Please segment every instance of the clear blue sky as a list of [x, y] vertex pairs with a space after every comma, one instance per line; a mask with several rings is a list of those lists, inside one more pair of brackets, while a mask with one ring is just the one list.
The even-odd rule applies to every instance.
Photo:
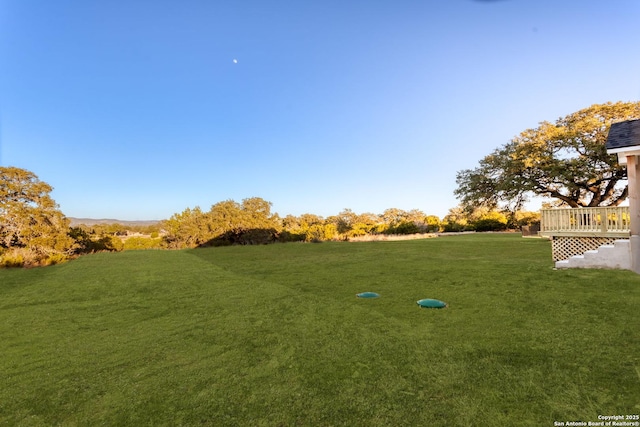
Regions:
[[313, 213], [328, 217], [348, 207], [358, 213], [382, 213], [386, 208], [417, 209], [442, 217], [458, 203], [453, 194], [456, 171], [477, 166], [478, 160], [522, 131], [599, 102], [640, 100], [640, 2], [636, 0], [513, 0], [491, 1], [457, 0], [324, 0], [320, 1], [274, 0], [203, 1], [191, 0], [1, 0], [0, 5], [0, 165], [29, 169], [55, 188], [52, 195], [66, 216], [127, 219], [162, 219], [195, 205], [207, 210], [218, 201], [258, 196], [270, 201], [279, 215]]

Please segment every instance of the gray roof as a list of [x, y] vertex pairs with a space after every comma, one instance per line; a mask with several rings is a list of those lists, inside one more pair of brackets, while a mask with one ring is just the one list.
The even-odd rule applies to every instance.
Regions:
[[640, 145], [640, 120], [630, 120], [628, 121], [613, 123], [611, 126], [606, 143], [606, 147], [608, 150], [613, 149]]

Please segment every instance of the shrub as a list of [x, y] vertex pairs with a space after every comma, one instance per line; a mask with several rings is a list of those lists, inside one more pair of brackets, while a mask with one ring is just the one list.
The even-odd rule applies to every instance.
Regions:
[[337, 233], [337, 227], [333, 224], [327, 224], [323, 225], [319, 224], [311, 225], [306, 233], [305, 241], [310, 242], [320, 242], [328, 240], [332, 240], [336, 237]]
[[59, 264], [65, 262], [69, 260], [69, 257], [65, 256], [64, 254], [56, 253], [50, 255], [42, 261], [41, 265], [52, 265]]
[[406, 221], [401, 221], [397, 226], [388, 228], [385, 234], [413, 234], [420, 233], [421, 229], [414, 222]]
[[3, 252], [0, 256], [0, 267], [4, 268], [23, 267], [32, 267], [42, 265], [48, 265], [65, 261], [67, 260], [67, 256], [59, 253], [55, 253], [48, 255], [36, 252], [35, 249], [23, 247], [13, 247]]
[[437, 216], [431, 215], [430, 215], [426, 217], [427, 231], [427, 232], [431, 233], [432, 232], [439, 232], [441, 228], [441, 224], [440, 220]]
[[297, 233], [285, 230], [278, 234], [278, 241], [281, 242], [300, 242], [305, 240], [305, 234], [303, 233]]
[[489, 218], [485, 218], [474, 222], [473, 225], [476, 231], [482, 232], [485, 231], [504, 231], [507, 227], [507, 223], [497, 219]]
[[459, 223], [460, 222], [445, 222], [443, 228], [444, 232], [461, 232], [466, 230], [467, 229], [467, 225]]
[[24, 265], [24, 258], [16, 249], [11, 251], [7, 251], [0, 255], [0, 267], [4, 268], [21, 267]]
[[91, 251], [120, 251], [124, 250], [124, 244], [120, 238], [115, 236], [105, 236], [101, 238], [92, 242]]
[[123, 246], [123, 250], [129, 250], [152, 249], [157, 249], [161, 248], [162, 243], [162, 239], [158, 238], [154, 239], [145, 237], [130, 237], [124, 241]]

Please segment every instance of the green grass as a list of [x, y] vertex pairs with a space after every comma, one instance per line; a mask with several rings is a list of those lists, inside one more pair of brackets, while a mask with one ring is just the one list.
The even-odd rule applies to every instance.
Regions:
[[[456, 426], [553, 425], [553, 421], [597, 421], [597, 415], [640, 413], [640, 276], [627, 271], [585, 270], [554, 271], [548, 241], [501, 234], [486, 234], [398, 242], [298, 244], [200, 249], [187, 251], [136, 251], [86, 256], [66, 264], [44, 268], [0, 271], [0, 426], [76, 425], [335, 426], [388, 426], [441, 425]], [[449, 302], [448, 309], [420, 309], [415, 301], [431, 297]], [[356, 299], [355, 293], [375, 290], [381, 299]]]

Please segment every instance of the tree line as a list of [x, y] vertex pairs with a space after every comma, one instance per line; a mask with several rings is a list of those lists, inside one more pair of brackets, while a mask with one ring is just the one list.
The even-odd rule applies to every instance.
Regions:
[[214, 204], [209, 211], [203, 211], [199, 208], [187, 209], [162, 223], [163, 229], [166, 233], [164, 240], [167, 247], [176, 248], [211, 246], [238, 244], [263, 244], [277, 242], [320, 242], [330, 240], [348, 240], [355, 237], [370, 235], [409, 234], [460, 231], [496, 231], [519, 227], [539, 220], [539, 215], [535, 213], [513, 215], [509, 216], [500, 212], [483, 209], [468, 212], [458, 208], [454, 209], [442, 220], [434, 215], [428, 215], [417, 209], [407, 211], [396, 208], [389, 208], [381, 214], [354, 212], [350, 209], [345, 209], [336, 215], [324, 217], [309, 213], [298, 216], [290, 215], [283, 217], [271, 212], [271, 203], [258, 197], [245, 199], [240, 203], [230, 200]]
[[263, 244], [279, 242], [320, 242], [330, 240], [345, 240], [368, 235], [409, 234], [475, 230], [482, 231], [511, 229], [538, 220], [536, 214], [515, 216], [485, 209], [469, 212], [459, 208], [453, 208], [445, 218], [429, 215], [417, 209], [407, 211], [391, 207], [380, 214], [352, 212], [349, 208], [327, 218], [309, 213], [298, 216], [290, 215], [282, 217], [272, 211], [272, 203], [259, 197], [248, 198], [241, 201], [228, 200], [215, 203], [207, 212], [198, 207], [186, 209], [155, 225], [141, 226], [127, 226], [120, 224], [71, 225], [50, 195], [52, 187], [39, 179], [33, 172], [14, 167], [0, 167], [0, 266], [5, 267], [55, 264], [80, 255], [94, 252], [139, 249], [179, 249], [209, 246]]

